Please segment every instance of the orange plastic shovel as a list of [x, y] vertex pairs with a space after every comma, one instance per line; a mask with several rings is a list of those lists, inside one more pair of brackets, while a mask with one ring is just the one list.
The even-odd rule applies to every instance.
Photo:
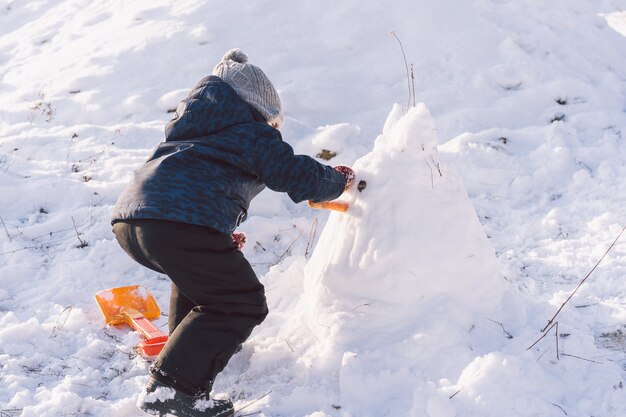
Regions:
[[350, 205], [346, 202], [338, 200], [330, 201], [318, 202], [308, 201], [309, 207], [317, 209], [324, 209], [337, 211], [342, 212], [346, 212]]
[[147, 288], [138, 285], [120, 287], [99, 291], [94, 295], [106, 323], [110, 325], [128, 324], [141, 334], [145, 339], [138, 345], [139, 351], [144, 357], [149, 358], [157, 356], [169, 338], [155, 326], [149, 319], [159, 318], [161, 313], [156, 301]]

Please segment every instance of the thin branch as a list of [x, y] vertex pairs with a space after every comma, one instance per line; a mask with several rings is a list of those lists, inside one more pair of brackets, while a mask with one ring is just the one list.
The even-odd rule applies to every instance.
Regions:
[[95, 157], [99, 156], [105, 153], [105, 150], [104, 150], [102, 151], [101, 151], [83, 158], [79, 159], [78, 162], [80, 163], [84, 162], [88, 160], [92, 160], [91, 163], [95, 162]]
[[[45, 249], [49, 249], [55, 247], [61, 246], [61, 242], [69, 238], [62, 238], [56, 240], [48, 241], [45, 246], [42, 244], [38, 244], [35, 246], [26, 246], [21, 248], [0, 253], [0, 256], [4, 255], [8, 255], [12, 254], [26, 250], [33, 249], [39, 249], [45, 255], [52, 259], [48, 253]], [[37, 243], [33, 240], [32, 241], [33, 243]]]
[[563, 303], [554, 315], [548, 322], [548, 323], [541, 332], [545, 332], [548, 327], [552, 324], [558, 315], [564, 307], [577, 292], [584, 283], [601, 263], [615, 245], [622, 235], [626, 228], [625, 226], [620, 232], [613, 242], [599, 260], [589, 272], [582, 280], [575, 289], [570, 295]]
[[0, 410], [0, 417], [13, 417], [21, 414], [23, 410], [24, 409], [16, 408], [12, 408], [10, 409], [4, 409]]
[[79, 248], [83, 248], [89, 245], [88, 244], [88, 243], [81, 238], [77, 228], [76, 225], [76, 224], [74, 219], [72, 215], [71, 219], [76, 233], [76, 237], [77, 237], [80, 243]]
[[[548, 333], [547, 331], [542, 331], [543, 333], [543, 335], [536, 341], [530, 346], [526, 349], [529, 350], [535, 346], [538, 343], [545, 337], [549, 334]], [[547, 330], [549, 331], [550, 330], [554, 327], [555, 327], [557, 323], [553, 323]]]
[[302, 235], [302, 231], [299, 231], [299, 233], [295, 239], [291, 242], [283, 254], [279, 256], [275, 264], [277, 264], [283, 261], [285, 257], [291, 253], [291, 250], [294, 245], [297, 241]]
[[0, 220], [9, 240], [9, 242], [12, 242], [12, 238], [1, 216], [0, 215]]
[[415, 85], [414, 78], [415, 80], [414, 73], [414, 67], [412, 63], [410, 66], [410, 71], [411, 85], [413, 101], [413, 107], [417, 106], [416, 105], [415, 92]]
[[309, 235], [309, 236], [305, 250], [305, 258], [307, 258], [309, 254], [309, 248], [311, 247], [316, 236], [317, 231], [318, 219], [319, 218], [315, 217], [312, 223], [311, 228]]
[[441, 178], [442, 177], [443, 177], [440, 167], [440, 163], [434, 160], [434, 159], [431, 155], [431, 160], [435, 166]]
[[539, 361], [545, 354], [545, 352], [546, 354], [548, 350], [545, 351], [538, 357], [536, 361]]
[[411, 77], [409, 68], [404, 50], [403, 45], [399, 38], [396, 34], [395, 31], [390, 31], [391, 35], [395, 37], [400, 46], [405, 66], [406, 73], [407, 75], [408, 97], [408, 103], [407, 108], [411, 108], [411, 83], [410, 81]]
[[[52, 336], [55, 336], [57, 331], [62, 329], [68, 319], [73, 307], [74, 306], [70, 305], [66, 307], [65, 307], [58, 316], [54, 327], [52, 331]], [[67, 311], [67, 313], [61, 322], [61, 316], [65, 313], [66, 313]]]
[[434, 179], [433, 170], [431, 166], [428, 162], [427, 160], [424, 160], [425, 164], [426, 163], [430, 170], [431, 178], [431, 188], [435, 189], [434, 188]]
[[486, 318], [487, 320], [499, 325], [502, 329], [505, 334], [506, 334], [508, 339], [512, 339], [514, 338], [513, 335], [504, 328], [503, 324], [497, 321], [487, 318]]
[[19, 249], [17, 249], [10, 251], [0, 253], [0, 256], [9, 254], [13, 254], [24, 250], [33, 249], [39, 249], [39, 247], [37, 246], [32, 246], [28, 247], [24, 247]]
[[295, 351], [289, 342], [285, 337], [284, 340], [292, 352], [293, 353], [295, 353]]
[[[24, 232], [18, 228], [16, 228], [20, 236], [36, 245], [35, 248], [41, 250], [41, 252], [45, 255], [50, 259], [52, 259], [52, 258], [49, 253], [45, 250], [45, 248], [43, 244], [39, 244], [34, 239], [27, 236], [26, 236]], [[26, 247], [23, 249], [27, 249]]]
[[568, 415], [568, 414], [560, 405], [553, 403], [551, 404], [557, 407], [566, 415]]
[[555, 336], [556, 350], [556, 354], [557, 360], [560, 360], [559, 351], [559, 333], [558, 322], [555, 322]]
[[[49, 236], [51, 237], [52, 235], [61, 233], [69, 231], [75, 230], [74, 227], [69, 227], [67, 228], [66, 228], [50, 232], [47, 232], [33, 237], [32, 239], [38, 239], [42, 237]], [[84, 222], [75, 225], [78, 227], [86, 226], [87, 222]]]
[[248, 407], [253, 404], [259, 401], [272, 393], [272, 391], [270, 391], [260, 397], [247, 404], [235, 411], [235, 413], [237, 413]]
[[450, 396], [449, 395], [449, 399], [452, 399], [453, 398], [461, 392], [464, 388], [465, 387], [462, 387]]
[[574, 355], [565, 353], [561, 353], [562, 356], [571, 357], [585, 361], [586, 361], [598, 364], [602, 364], [602, 362], [597, 361], [589, 359], [584, 358], [579, 356]]

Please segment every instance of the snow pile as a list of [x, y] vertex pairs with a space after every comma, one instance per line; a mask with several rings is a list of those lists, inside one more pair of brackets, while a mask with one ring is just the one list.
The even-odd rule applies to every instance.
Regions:
[[[360, 180], [366, 181], [367, 187], [360, 192], [353, 188], [348, 199], [351, 207], [347, 214], [334, 214], [329, 220], [305, 271], [305, 317], [319, 344], [316, 354], [332, 376], [338, 371], [339, 403], [356, 416], [376, 415], [372, 411], [394, 410], [394, 415], [406, 409], [413, 390], [424, 391], [427, 383], [459, 371], [447, 355], [456, 356], [474, 344], [471, 328], [486, 317], [498, 317], [504, 288], [493, 250], [484, 233], [458, 174], [438, 161], [435, 123], [426, 107], [422, 103], [403, 116], [401, 106], [395, 106], [374, 146], [373, 151], [357, 161], [354, 167]], [[437, 367], [423, 365], [436, 362]]]
[[[349, 194], [350, 211], [345, 215], [334, 215], [327, 224], [306, 270], [305, 286], [309, 304], [308, 314], [321, 322], [342, 323], [331, 327], [333, 336], [340, 330], [345, 336], [344, 322], [358, 319], [355, 323], [345, 324], [349, 328], [363, 328], [358, 316], [367, 322], [369, 330], [393, 330], [391, 316], [410, 316], [408, 320], [422, 320], [423, 315], [439, 308], [459, 311], [460, 316], [476, 313], [492, 312], [499, 305], [503, 290], [493, 249], [487, 240], [458, 174], [444, 166], [438, 161], [435, 123], [424, 104], [413, 108], [403, 117], [401, 107], [397, 104], [389, 117], [382, 135], [377, 138], [372, 152], [357, 161], [354, 166], [360, 180], [366, 181], [366, 188], [359, 192], [355, 186]], [[328, 329], [312, 325], [319, 337], [328, 336]], [[366, 308], [343, 317], [355, 307], [365, 304]], [[380, 323], [372, 322], [370, 315], [383, 317]]]
[[[439, 160], [435, 124], [426, 107], [421, 104], [404, 114], [399, 104], [394, 107], [372, 151], [354, 163], [358, 181], [366, 181], [366, 187], [360, 191], [355, 187], [341, 198], [351, 203], [349, 212], [331, 214], [309, 261], [296, 257], [265, 275], [273, 323], [260, 330], [241, 354], [235, 357], [219, 383], [226, 385], [239, 381], [241, 369], [250, 380], [264, 379], [273, 390], [268, 403], [277, 415], [364, 417], [395, 415], [417, 417], [556, 416], [573, 409], [585, 415], [612, 415], [625, 407], [621, 392], [621, 370], [610, 361], [595, 360], [609, 357], [598, 350], [580, 315], [570, 311], [558, 318], [562, 326], [575, 334], [558, 332], [560, 347], [554, 343], [554, 328], [544, 340], [529, 349], [543, 334], [539, 331], [556, 309], [553, 305], [524, 298], [502, 278], [492, 247], [467, 196], [461, 177], [451, 168]], [[302, 288], [295, 285], [303, 274]], [[593, 387], [579, 382], [593, 380]], [[603, 398], [601, 403], [588, 398]]]

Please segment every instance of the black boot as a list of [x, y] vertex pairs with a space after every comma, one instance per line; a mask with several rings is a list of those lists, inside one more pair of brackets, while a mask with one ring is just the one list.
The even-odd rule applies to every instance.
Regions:
[[146, 391], [139, 399], [137, 405], [143, 411], [150, 414], [157, 415], [161, 417], [171, 415], [178, 417], [232, 417], [234, 413], [233, 404], [228, 400], [216, 400], [208, 399], [204, 396], [198, 396], [190, 395], [175, 389], [152, 376], [146, 387]]

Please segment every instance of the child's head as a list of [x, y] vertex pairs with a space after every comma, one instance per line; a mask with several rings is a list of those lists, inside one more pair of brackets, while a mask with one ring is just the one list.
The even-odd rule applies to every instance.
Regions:
[[283, 117], [280, 100], [277, 92], [270, 81], [261, 69], [251, 64], [247, 63], [247, 55], [243, 53], [240, 49], [232, 49], [225, 54], [220, 63], [217, 64], [213, 71], [213, 75], [217, 76], [230, 85], [242, 99], [257, 110], [267, 121], [271, 125], [277, 128], [281, 126], [283, 122]]

